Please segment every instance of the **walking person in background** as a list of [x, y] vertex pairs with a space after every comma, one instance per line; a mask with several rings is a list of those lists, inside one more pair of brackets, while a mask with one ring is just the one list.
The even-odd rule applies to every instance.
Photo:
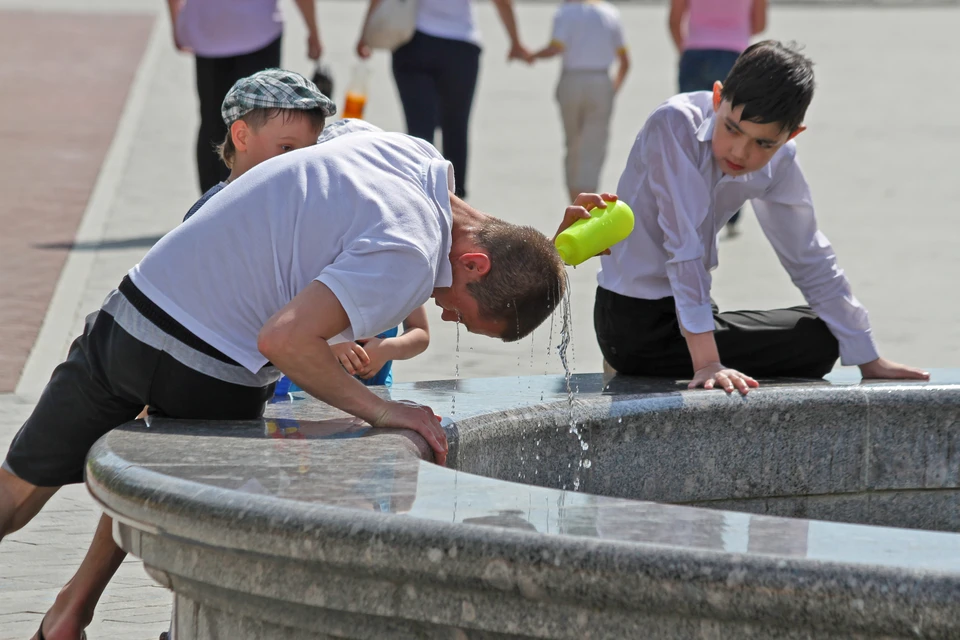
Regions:
[[[456, 195], [462, 198], [466, 196], [469, 120], [478, 77], [481, 50], [479, 33], [472, 0], [419, 0], [415, 33], [411, 39], [392, 53], [392, 70], [403, 107], [408, 134], [432, 143], [438, 126], [442, 131], [443, 155], [453, 166], [456, 179]], [[531, 54], [520, 42], [513, 7], [512, 0], [492, 0], [510, 39], [508, 58], [532, 62]], [[365, 20], [356, 49], [359, 56], [366, 60], [371, 54], [371, 49], [362, 38], [367, 26]], [[366, 19], [373, 13], [380, 0], [371, 0]]]
[[[550, 44], [533, 55], [534, 59], [544, 59], [562, 54], [562, 70], [556, 92], [566, 141], [565, 178], [571, 202], [581, 193], [599, 193], [598, 184], [607, 148], [614, 97], [622, 85], [629, 69], [630, 63], [618, 10], [609, 2], [590, 0], [567, 0], [556, 10]], [[608, 71], [616, 58], [620, 61], [616, 75], [612, 80]]]
[[[283, 23], [277, 0], [168, 0], [175, 45], [178, 50], [195, 54], [196, 84], [199, 101], [200, 123], [197, 138], [196, 156], [200, 190], [204, 193], [227, 178], [230, 172], [215, 150], [224, 140], [228, 131], [221, 117], [221, 105], [227, 93], [236, 81], [265, 69], [280, 67]], [[307, 55], [312, 61], [320, 58], [322, 47], [315, 12], [315, 0], [295, 0], [306, 24], [308, 32]]]
[[[671, 0], [669, 27], [674, 44], [681, 55], [679, 66], [679, 92], [712, 91], [715, 82], [724, 80], [740, 54], [748, 47], [751, 36], [761, 33], [766, 29], [768, 0]], [[729, 235], [734, 236], [738, 234], [738, 225], [741, 211], [737, 211], [726, 226]]]

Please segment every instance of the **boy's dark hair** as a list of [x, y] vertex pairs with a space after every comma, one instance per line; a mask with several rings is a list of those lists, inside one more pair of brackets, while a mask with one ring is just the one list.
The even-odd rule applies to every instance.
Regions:
[[481, 316], [488, 319], [504, 321], [506, 327], [501, 339], [510, 342], [525, 337], [544, 321], [554, 310], [563, 296], [566, 288], [566, 275], [563, 264], [552, 242], [533, 227], [516, 225], [491, 217], [474, 235], [474, 240], [490, 257], [490, 269], [484, 277], [467, 285], [469, 292], [477, 302]]
[[779, 41], [767, 40], [752, 45], [739, 56], [723, 84], [721, 93], [722, 99], [730, 101], [732, 109], [743, 104], [742, 120], [763, 124], [770, 123], [781, 123], [782, 129], [793, 133], [802, 123], [814, 92], [813, 61], [800, 53], [795, 44], [785, 45]]
[[[257, 131], [270, 120], [277, 117], [283, 117], [285, 123], [296, 118], [307, 117], [318, 131], [318, 136], [325, 124], [325, 116], [322, 108], [309, 109], [261, 108], [252, 110], [237, 119], [244, 121], [252, 130]], [[217, 153], [226, 166], [232, 169], [236, 153], [236, 149], [232, 139], [229, 125], [224, 142], [216, 146]]]

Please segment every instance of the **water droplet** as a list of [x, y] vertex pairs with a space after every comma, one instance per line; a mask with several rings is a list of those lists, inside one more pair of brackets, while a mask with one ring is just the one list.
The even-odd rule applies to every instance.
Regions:
[[589, 445], [586, 441], [582, 441], [581, 444], [581, 448], [584, 452], [585, 451], [589, 449]]
[[583, 463], [584, 468], [588, 468], [587, 469], [591, 468], [592, 464], [591, 460], [587, 459], [585, 459]]

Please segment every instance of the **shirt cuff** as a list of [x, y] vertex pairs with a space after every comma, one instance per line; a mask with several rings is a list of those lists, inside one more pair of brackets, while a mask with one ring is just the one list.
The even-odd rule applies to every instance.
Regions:
[[839, 347], [841, 360], [841, 364], [845, 366], [858, 366], [870, 362], [879, 358], [879, 353], [873, 338], [871, 331], [867, 331], [849, 336], [839, 341]]
[[708, 304], [701, 305], [684, 307], [677, 307], [677, 313], [680, 321], [681, 327], [686, 333], [698, 334], [715, 331], [715, 325], [712, 306]]

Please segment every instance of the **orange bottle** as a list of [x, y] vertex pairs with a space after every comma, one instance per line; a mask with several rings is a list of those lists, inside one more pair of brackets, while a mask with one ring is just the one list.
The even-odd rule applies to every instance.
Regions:
[[347, 87], [344, 107], [341, 114], [341, 118], [362, 118], [367, 98], [367, 83], [369, 71], [365, 62], [361, 61], [355, 66], [349, 83]]

